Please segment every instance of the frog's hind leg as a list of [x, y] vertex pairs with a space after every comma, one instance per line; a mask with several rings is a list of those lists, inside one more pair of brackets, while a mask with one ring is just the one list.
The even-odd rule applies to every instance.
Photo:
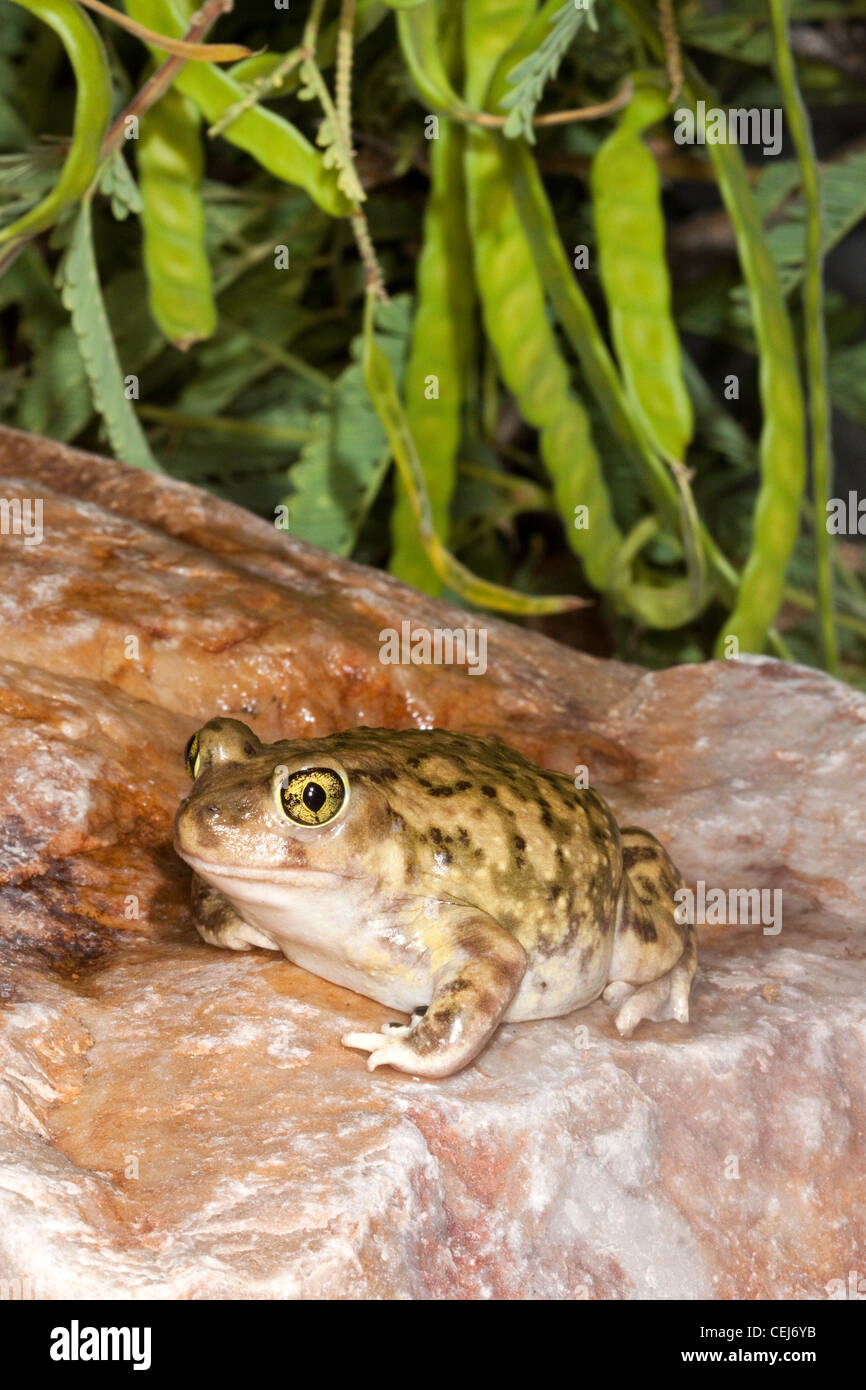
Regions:
[[381, 1033], [350, 1033], [342, 1036], [343, 1045], [369, 1052], [368, 1070], [386, 1065], [412, 1075], [441, 1078], [458, 1071], [476, 1057], [498, 1027], [519, 986], [526, 967], [526, 955], [516, 938], [480, 910], [461, 904], [440, 903], [435, 921], [436, 929], [429, 955], [433, 969], [431, 1003], [414, 1009], [409, 1025], [387, 1023]]
[[697, 964], [697, 944], [694, 924], [678, 920], [682, 914], [674, 895], [683, 886], [681, 876], [662, 845], [648, 832], [632, 826], [621, 831], [624, 871], [621, 904], [608, 983], [602, 998], [618, 1008], [615, 1022], [621, 1035], [628, 1036], [642, 1019], [689, 1021], [689, 993]]

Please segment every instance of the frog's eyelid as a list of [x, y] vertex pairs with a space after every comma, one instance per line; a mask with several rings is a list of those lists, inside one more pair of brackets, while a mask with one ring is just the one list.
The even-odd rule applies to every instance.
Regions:
[[308, 767], [298, 768], [290, 772], [286, 764], [278, 764], [274, 767], [273, 774], [274, 781], [280, 783], [284, 790], [291, 783], [304, 777], [315, 779], [316, 775], [323, 775], [335, 778], [342, 786], [344, 795], [348, 795], [349, 781], [347, 776], [336, 768], [312, 764]]
[[200, 755], [200, 731], [195, 731], [187, 742], [184, 751], [184, 764], [191, 777], [195, 780], [198, 774]]

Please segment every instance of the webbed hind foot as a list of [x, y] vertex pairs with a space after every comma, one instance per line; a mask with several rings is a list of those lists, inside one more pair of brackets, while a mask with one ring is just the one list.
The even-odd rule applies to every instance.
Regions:
[[691, 927], [682, 955], [674, 967], [657, 979], [636, 987], [625, 981], [612, 981], [603, 992], [604, 1002], [619, 1008], [615, 1019], [616, 1027], [622, 1036], [628, 1037], [642, 1020], [663, 1021], [670, 1019], [685, 1023], [689, 1022], [689, 999], [692, 981], [697, 966], [697, 953], [694, 929]]

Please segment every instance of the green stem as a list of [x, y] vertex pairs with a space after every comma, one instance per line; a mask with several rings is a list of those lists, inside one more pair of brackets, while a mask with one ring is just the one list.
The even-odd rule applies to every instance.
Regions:
[[303, 33], [302, 40], [302, 46], [310, 53], [314, 52], [317, 42], [318, 34], [324, 9], [325, 0], [313, 0]]
[[812, 459], [812, 476], [816, 518], [818, 608], [826, 668], [833, 674], [838, 669], [838, 651], [834, 624], [832, 539], [826, 525], [826, 503], [832, 489], [832, 457], [826, 344], [823, 305], [822, 201], [820, 179], [808, 117], [799, 88], [788, 36], [784, 0], [768, 0], [773, 30], [775, 64], [785, 106], [786, 115], [800, 164], [803, 196], [806, 210], [806, 253], [803, 295], [806, 332], [806, 352]]
[[242, 99], [227, 108], [217, 121], [210, 125], [207, 132], [209, 138], [215, 138], [226, 130], [236, 119], [266, 96], [283, 86], [283, 79], [302, 63], [305, 55], [304, 50], [299, 47], [286, 55], [269, 77], [258, 79], [251, 84], [250, 89]]
[[324, 393], [330, 393], [333, 389], [334, 382], [327, 374], [312, 366], [302, 358], [270, 342], [251, 336], [249, 340], [251, 345], [265, 357], [275, 364], [283, 367], [289, 372], [304, 380]]
[[555, 502], [551, 492], [532, 480], [488, 468], [469, 460], [460, 460], [457, 465], [461, 474], [485, 483], [493, 488], [509, 493], [520, 506], [522, 510], [531, 510], [546, 511], [555, 509]]
[[345, 134], [347, 142], [351, 149], [352, 133], [351, 87], [353, 52], [353, 31], [355, 12], [355, 0], [342, 0], [339, 22], [335, 76], [335, 106], [338, 119]]
[[303, 443], [311, 436], [308, 430], [259, 423], [255, 421], [194, 414], [151, 405], [139, 405], [137, 413], [141, 417], [172, 428], [186, 429], [234, 435], [266, 441], [293, 443]]

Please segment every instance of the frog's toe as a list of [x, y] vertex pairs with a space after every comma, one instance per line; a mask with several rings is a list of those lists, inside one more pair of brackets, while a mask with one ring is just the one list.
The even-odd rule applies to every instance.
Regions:
[[357, 1048], [369, 1052], [373, 1052], [386, 1045], [387, 1040], [382, 1033], [368, 1033], [356, 1032], [343, 1035], [341, 1039], [342, 1045], [351, 1048]]
[[453, 1050], [448, 1048], [428, 1051], [418, 1046], [417, 1038], [401, 1036], [390, 1031], [386, 1034], [380, 1033], [375, 1034], [357, 1033], [343, 1035], [342, 1042], [345, 1046], [359, 1048], [370, 1053], [367, 1062], [367, 1070], [372, 1071], [381, 1066], [388, 1066], [416, 1077], [441, 1078], [449, 1075], [464, 1065], [463, 1058], [453, 1056]]
[[674, 1020], [685, 1023], [689, 1021], [689, 993], [691, 978], [674, 970], [660, 978], [628, 993], [614, 1020], [621, 1035], [627, 1037], [631, 1035], [638, 1023], [645, 1019], [655, 1021]]
[[603, 1002], [614, 1007], [622, 1003], [635, 992], [635, 986], [626, 981], [620, 980], [609, 983], [602, 993]]
[[200, 936], [207, 944], [236, 951], [248, 951], [256, 947], [278, 952], [279, 948], [272, 939], [256, 928], [239, 919], [214, 928], [205, 923], [197, 921], [196, 926]]
[[400, 1070], [417, 1070], [415, 1054], [410, 1051], [402, 1038], [410, 1029], [397, 1024], [394, 1032], [387, 1023], [383, 1032], [377, 1033], [353, 1033], [344, 1035], [341, 1040], [344, 1046], [360, 1049], [370, 1054], [367, 1061], [367, 1068], [370, 1072], [383, 1065], [392, 1066]]
[[[367, 1071], [373, 1071], [380, 1066], [389, 1066], [402, 1071], [417, 1071], [414, 1054], [410, 1054], [408, 1058], [404, 1055], [403, 1046], [399, 1041], [395, 1041], [371, 1052], [367, 1060]], [[407, 1067], [407, 1059], [410, 1064]]]

